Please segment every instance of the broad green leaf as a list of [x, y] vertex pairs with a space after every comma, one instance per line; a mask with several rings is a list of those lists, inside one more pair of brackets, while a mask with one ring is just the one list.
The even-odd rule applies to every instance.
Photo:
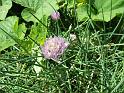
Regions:
[[32, 53], [33, 43], [30, 39], [22, 39], [24, 40], [19, 40], [19, 44], [21, 44], [21, 48], [22, 48], [21, 52], [31, 54]]
[[91, 4], [91, 7], [93, 5], [94, 1], [95, 0], [90, 0], [90, 3], [89, 0], [77, 0], [78, 4], [77, 5], [77, 10], [76, 8], [77, 13], [78, 21], [84, 21], [88, 18], [90, 17], [88, 16], [94, 15], [95, 12], [93, 11], [95, 11], [92, 7], [91, 9], [89, 5]]
[[15, 33], [17, 34], [18, 38], [18, 39], [23, 40], [25, 35], [24, 33], [25, 33], [27, 29], [25, 25], [25, 23], [20, 24], [18, 26], [18, 31], [17, 29]]
[[[46, 38], [47, 32], [47, 28], [43, 25], [39, 23], [38, 26], [34, 25], [32, 26], [31, 31], [29, 36], [34, 40], [36, 40], [34, 41], [41, 45], [43, 45]], [[47, 24], [47, 16], [43, 16], [42, 21], [46, 26]]]
[[93, 16], [92, 18], [95, 20], [99, 20], [104, 21], [102, 20], [106, 21], [109, 21], [116, 16], [116, 15], [124, 12], [124, 0], [95, 0], [95, 5], [98, 11], [98, 14]]
[[68, 6], [66, 7], [71, 8], [72, 8], [77, 5], [80, 4], [86, 4], [87, 2], [87, 0], [65, 0], [65, 2]]
[[[93, 10], [92, 12], [93, 8], [91, 8], [91, 18], [96, 21], [107, 21], [107, 22], [111, 20], [113, 18], [119, 14], [120, 14], [124, 13], [124, 0], [95, 0], [94, 4], [97, 11], [97, 15]], [[84, 9], [83, 3], [81, 6], [80, 4], [77, 8], [77, 16], [79, 20], [80, 21], [84, 21], [84, 19], [88, 18], [88, 15], [86, 14], [87, 8], [85, 7]]]
[[8, 11], [12, 6], [12, 1], [10, 0], [0, 0], [0, 20], [4, 20], [8, 12]]
[[38, 20], [34, 17], [33, 17], [31, 13], [32, 13], [39, 19], [41, 19], [44, 15], [48, 16], [54, 11], [58, 9], [59, 9], [58, 4], [59, 1], [62, 1], [60, 0], [12, 0], [15, 2], [22, 5], [22, 6], [26, 7], [28, 7], [23, 10], [21, 16], [22, 14], [23, 19], [24, 19], [29, 22], [30, 21], [37, 22]]
[[88, 1], [86, 0], [76, 0], [77, 3], [86, 3]]
[[87, 5], [83, 4], [79, 4], [81, 5], [78, 5], [77, 11], [78, 21], [83, 21], [87, 19], [88, 17], [87, 8], [88, 10]]
[[0, 47], [0, 51], [1, 51], [9, 47], [10, 46], [12, 46], [18, 42], [15, 42], [15, 39], [19, 40], [17, 39], [22, 40], [24, 37], [24, 33], [22, 32], [26, 32], [26, 28], [24, 24], [22, 24], [18, 26], [18, 17], [14, 16], [13, 16], [6, 18], [6, 20], [0, 22], [0, 44], [1, 42]]
[[[47, 28], [41, 24], [39, 22], [37, 26], [37, 24], [32, 25], [30, 33], [27, 38], [28, 39], [20, 40], [19, 42], [23, 48], [25, 48], [26, 51], [28, 51], [28, 53], [32, 53], [32, 49], [35, 50], [33, 49], [40, 46], [37, 45], [43, 45], [45, 40], [46, 40], [47, 30]], [[47, 25], [47, 17], [45, 16], [44, 15], [41, 21], [46, 25]]]
[[14, 2], [23, 6], [31, 9], [35, 11], [36, 10], [40, 8], [44, 0], [11, 0]]

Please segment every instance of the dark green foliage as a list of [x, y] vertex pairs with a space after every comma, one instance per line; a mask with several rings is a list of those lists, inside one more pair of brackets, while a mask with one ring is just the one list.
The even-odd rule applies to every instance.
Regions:
[[[0, 32], [0, 93], [124, 93], [124, 18], [123, 14], [124, 6], [124, 1], [122, 0], [73, 0], [56, 0], [47, 0], [47, 2], [43, 0], [0, 0], [0, 5], [3, 10], [7, 4], [7, 6], [5, 10], [7, 12], [4, 16], [0, 15]], [[70, 42], [69, 46], [60, 57], [60, 60], [45, 59], [39, 46], [43, 45], [45, 40], [51, 36], [61, 36], [65, 38]], [[54, 10], [60, 12], [60, 19], [55, 21], [51, 19], [50, 15]], [[8, 1], [4, 7], [4, 1]], [[73, 34], [76, 38], [72, 37]], [[12, 2], [12, 7], [10, 7]]]

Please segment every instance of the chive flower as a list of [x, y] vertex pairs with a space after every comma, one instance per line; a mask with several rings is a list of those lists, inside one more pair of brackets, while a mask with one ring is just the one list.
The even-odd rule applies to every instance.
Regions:
[[56, 37], [51, 37], [46, 40], [43, 46], [41, 46], [42, 54], [43, 54], [45, 58], [50, 59], [57, 60], [62, 53], [63, 55], [64, 50], [68, 47], [69, 43], [63, 38], [62, 37], [58, 37], [54, 36]]
[[51, 15], [52, 20], [56, 21], [56, 20], [60, 19], [60, 13], [56, 11], [54, 11]]

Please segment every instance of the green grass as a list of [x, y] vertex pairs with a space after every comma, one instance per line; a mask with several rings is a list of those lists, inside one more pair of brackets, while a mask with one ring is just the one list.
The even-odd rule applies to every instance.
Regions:
[[[124, 93], [124, 45], [123, 41], [124, 32], [123, 15], [120, 17], [115, 17], [112, 21], [108, 22], [96, 22], [91, 19], [88, 19], [84, 22], [79, 23], [75, 20], [73, 26], [70, 21], [69, 24], [64, 24], [65, 20], [63, 19], [56, 22], [51, 22], [48, 36], [55, 35], [60, 35], [68, 39], [70, 43], [69, 47], [67, 49], [61, 57], [60, 60], [60, 64], [52, 60], [44, 59], [42, 55], [40, 55], [41, 51], [37, 48], [33, 50], [33, 54], [29, 55], [24, 52], [22, 52], [22, 48], [16, 45], [7, 49], [3, 51], [5, 52], [0, 54], [0, 93]], [[72, 41], [70, 38], [70, 34], [76, 34], [76, 39]], [[34, 66], [41, 68], [41, 71], [38, 73], [34, 70]], [[50, 32], [50, 30], [53, 31], [54, 32]], [[66, 20], [69, 18], [65, 18]], [[51, 24], [54, 23], [54, 25]], [[65, 15], [66, 17], [66, 12]]]

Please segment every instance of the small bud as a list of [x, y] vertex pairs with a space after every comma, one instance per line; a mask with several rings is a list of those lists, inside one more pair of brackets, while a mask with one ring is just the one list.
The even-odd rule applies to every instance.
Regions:
[[70, 37], [72, 41], [76, 39], [76, 35], [74, 34], [70, 34]]
[[55, 13], [55, 11], [51, 14], [51, 18], [55, 21], [59, 19], [60, 19], [60, 13], [56, 11]]

